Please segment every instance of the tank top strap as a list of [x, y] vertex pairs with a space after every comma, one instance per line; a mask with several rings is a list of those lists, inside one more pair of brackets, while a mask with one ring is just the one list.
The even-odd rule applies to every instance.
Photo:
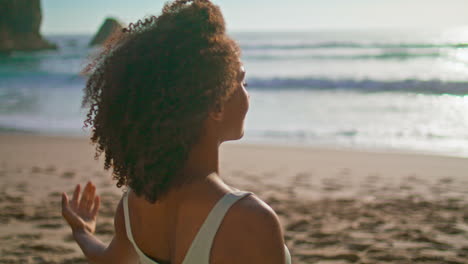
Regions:
[[124, 211], [125, 225], [127, 236], [131, 243], [135, 245], [135, 241], [134, 241], [132, 232], [131, 227], [129, 216], [128, 200], [128, 196], [130, 191], [130, 189], [129, 187], [125, 193], [124, 192], [123, 199], [123, 207]]
[[209, 262], [210, 253], [213, 241], [217, 231], [225, 215], [229, 209], [235, 202], [252, 193], [235, 189], [235, 191], [225, 194], [216, 204], [210, 212], [200, 228], [187, 253], [182, 264], [197, 264], [204, 263], [208, 264]]

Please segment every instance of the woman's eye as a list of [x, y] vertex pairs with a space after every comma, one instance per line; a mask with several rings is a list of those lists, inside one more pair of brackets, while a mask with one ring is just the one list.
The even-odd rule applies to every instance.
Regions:
[[246, 87], [248, 86], [248, 83], [247, 82], [243, 82], [243, 86]]

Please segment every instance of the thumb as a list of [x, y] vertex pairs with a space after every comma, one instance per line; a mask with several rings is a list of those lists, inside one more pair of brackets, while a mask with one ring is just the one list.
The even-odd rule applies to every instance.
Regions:
[[62, 195], [62, 210], [68, 207], [68, 198], [67, 194], [63, 192]]
[[61, 202], [62, 206], [62, 210], [65, 210], [63, 209], [68, 208], [69, 204], [69, 202], [67, 194], [64, 192], [63, 191], [61, 198], [62, 196]]
[[70, 212], [69, 211], [69, 202], [67, 194], [64, 191], [62, 194], [61, 204], [62, 206], [62, 215], [66, 220], [68, 217]]
[[84, 227], [83, 226], [83, 222], [81, 218], [70, 208], [69, 203], [68, 197], [66, 193], [62, 193], [62, 215], [65, 220], [73, 230]]

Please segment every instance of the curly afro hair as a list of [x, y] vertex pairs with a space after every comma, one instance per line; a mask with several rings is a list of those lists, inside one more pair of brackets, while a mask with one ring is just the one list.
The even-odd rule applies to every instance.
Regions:
[[171, 3], [166, 3], [160, 16], [154, 16], [130, 25], [106, 44], [104, 50], [83, 70], [90, 75], [86, 84], [82, 107], [90, 107], [83, 127], [91, 127], [91, 140], [96, 146], [95, 159], [105, 152], [104, 169], [113, 168], [113, 177], [117, 182], [117, 187], [128, 186], [138, 195], [153, 203], [166, 194], [170, 189], [190, 182], [190, 175], [182, 175], [182, 170], [188, 158], [191, 147], [199, 140], [204, 122], [210, 111], [216, 109], [228, 99], [235, 89], [241, 65], [239, 46], [226, 33], [224, 18], [219, 8], [208, 0], [177, 0]]

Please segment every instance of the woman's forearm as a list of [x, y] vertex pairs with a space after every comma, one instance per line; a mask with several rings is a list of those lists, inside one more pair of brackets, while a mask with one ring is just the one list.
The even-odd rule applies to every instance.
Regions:
[[98, 264], [103, 263], [110, 263], [105, 261], [105, 254], [107, 246], [101, 241], [91, 233], [83, 229], [84, 230], [77, 230], [73, 231], [73, 236], [76, 241], [82, 250], [87, 259], [92, 263]]

